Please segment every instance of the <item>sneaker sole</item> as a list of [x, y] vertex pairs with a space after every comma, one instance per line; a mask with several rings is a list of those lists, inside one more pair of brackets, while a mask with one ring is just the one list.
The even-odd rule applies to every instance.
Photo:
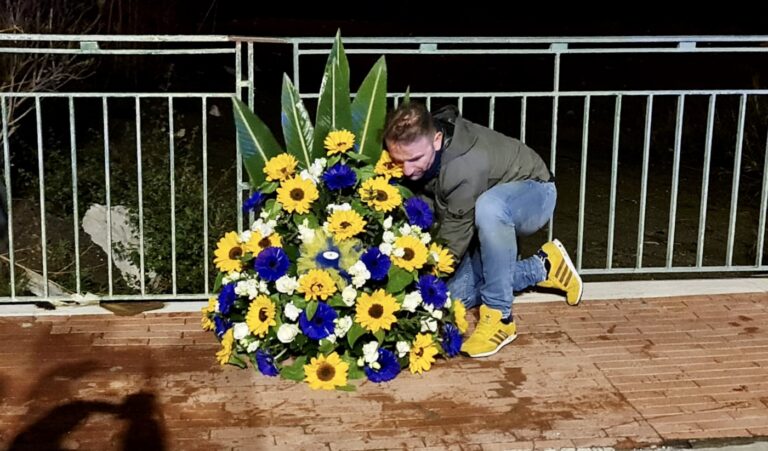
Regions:
[[473, 358], [477, 358], [490, 356], [495, 354], [499, 351], [506, 345], [513, 341], [517, 338], [517, 334], [508, 337], [503, 341], [493, 350], [488, 352], [476, 354], [472, 354], [464, 353]]
[[553, 242], [563, 254], [565, 263], [571, 272], [578, 282], [579, 291], [576, 303], [572, 303], [566, 299], [567, 304], [574, 306], [578, 305], [581, 301], [582, 296], [583, 292], [583, 282], [565, 248], [562, 244], [558, 239], [554, 239]]

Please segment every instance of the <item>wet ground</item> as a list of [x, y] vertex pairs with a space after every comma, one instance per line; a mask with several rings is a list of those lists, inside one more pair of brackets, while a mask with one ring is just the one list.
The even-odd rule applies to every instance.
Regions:
[[575, 308], [559, 303], [519, 304], [516, 311], [521, 336], [497, 355], [483, 359], [458, 358], [439, 362], [424, 376], [401, 374], [395, 381], [380, 385], [363, 381], [355, 393], [311, 391], [306, 385], [261, 376], [253, 371], [219, 367], [213, 358], [218, 346], [212, 334], [199, 331], [199, 315], [183, 313], [134, 315], [7, 317], [0, 320], [0, 335], [5, 345], [0, 352], [0, 444], [7, 449], [273, 449], [539, 449], [569, 447], [637, 448], [658, 445], [686, 446], [706, 439], [755, 441], [768, 435], [768, 302], [765, 293], [587, 302]]

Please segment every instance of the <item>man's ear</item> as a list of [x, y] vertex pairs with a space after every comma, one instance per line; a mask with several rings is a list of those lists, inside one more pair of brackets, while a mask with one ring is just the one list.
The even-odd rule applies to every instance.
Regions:
[[442, 147], [443, 133], [442, 131], [438, 131], [437, 133], [436, 131], [433, 141], [433, 147], [437, 150], [439, 151]]

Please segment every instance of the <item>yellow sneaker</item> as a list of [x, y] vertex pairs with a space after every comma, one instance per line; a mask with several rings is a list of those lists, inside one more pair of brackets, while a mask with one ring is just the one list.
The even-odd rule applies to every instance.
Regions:
[[583, 285], [582, 280], [567, 252], [562, 244], [559, 240], [555, 240], [544, 244], [537, 254], [545, 260], [545, 266], [548, 272], [548, 278], [544, 281], [539, 283], [538, 286], [563, 290], [566, 294], [566, 302], [570, 305], [578, 305], [581, 299], [583, 292]]
[[493, 309], [481, 304], [479, 320], [474, 331], [467, 341], [462, 344], [461, 351], [471, 357], [484, 357], [492, 355], [498, 352], [502, 347], [511, 342], [517, 337], [516, 330], [516, 326], [513, 321], [508, 324], [502, 323], [502, 312], [498, 310]]

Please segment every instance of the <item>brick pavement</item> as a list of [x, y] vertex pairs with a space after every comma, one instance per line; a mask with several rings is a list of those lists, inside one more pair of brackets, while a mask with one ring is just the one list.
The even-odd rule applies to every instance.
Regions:
[[633, 300], [586, 302], [574, 309], [562, 303], [519, 304], [516, 309], [521, 336], [499, 354], [485, 359], [458, 358], [440, 362], [424, 376], [403, 374], [388, 384], [361, 383], [356, 393], [311, 391], [306, 385], [264, 377], [252, 371], [218, 367], [213, 356], [219, 347], [212, 334], [200, 331], [197, 313], [145, 314], [133, 317], [101, 316], [53, 316], [0, 318], [0, 447], [12, 449], [206, 449], [431, 449], [535, 449], [594, 446], [629, 448], [697, 439], [768, 436], [768, 300], [765, 293]]

